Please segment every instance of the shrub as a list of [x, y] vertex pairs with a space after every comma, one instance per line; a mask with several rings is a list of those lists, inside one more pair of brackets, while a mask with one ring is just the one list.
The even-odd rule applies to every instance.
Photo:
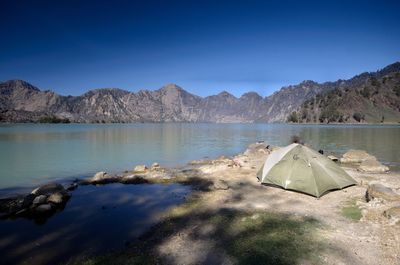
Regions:
[[298, 117], [297, 112], [293, 111], [295, 112], [293, 112], [290, 114], [289, 115], [287, 119], [288, 122], [292, 122], [297, 123], [298, 121]]
[[353, 116], [353, 117], [357, 122], [361, 122], [364, 118], [365, 116], [363, 114], [356, 112], [358, 113], [354, 113]]

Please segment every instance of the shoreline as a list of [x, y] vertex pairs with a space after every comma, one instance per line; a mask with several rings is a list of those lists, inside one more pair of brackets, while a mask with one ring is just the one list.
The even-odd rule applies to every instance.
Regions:
[[[146, 170], [142, 165], [133, 170], [111, 175], [100, 171], [93, 177], [75, 182], [78, 189], [80, 185], [106, 185], [110, 183], [137, 184], [164, 184], [175, 183], [191, 186], [193, 190], [189, 198], [183, 203], [164, 213], [161, 221], [148, 230], [131, 246], [126, 249], [105, 255], [73, 258], [66, 264], [83, 264], [93, 262], [104, 262], [118, 260], [123, 263], [145, 261], [145, 263], [186, 264], [204, 263], [204, 256], [209, 256], [211, 263], [220, 263], [233, 264], [238, 261], [255, 262], [241, 250], [251, 248], [255, 257], [270, 258], [274, 261], [305, 264], [317, 264], [321, 262], [334, 265], [339, 259], [345, 263], [362, 264], [396, 263], [400, 258], [396, 251], [400, 248], [400, 239], [391, 237], [398, 227], [391, 218], [385, 217], [383, 213], [398, 204], [381, 200], [364, 201], [369, 182], [378, 181], [400, 192], [400, 174], [396, 172], [377, 174], [363, 173], [349, 167], [343, 167], [360, 184], [342, 190], [330, 192], [319, 199], [298, 193], [260, 185], [256, 180], [255, 173], [268, 155], [275, 147], [267, 147], [265, 143], [252, 144], [245, 152], [232, 157], [221, 157], [211, 160], [195, 160], [185, 166], [177, 168], [164, 168], [156, 164]], [[275, 235], [266, 233], [269, 224], [275, 224], [278, 234], [294, 237], [294, 242], [279, 241], [279, 245], [285, 242], [289, 245], [284, 253], [274, 248], [264, 253], [257, 250], [257, 240], [252, 241], [257, 234], [262, 235], [262, 240], [275, 240]], [[248, 242], [248, 246], [237, 246], [219, 241], [218, 237], [238, 243], [242, 241]], [[195, 255], [185, 248], [189, 244], [198, 246], [200, 252]], [[309, 242], [310, 249], [302, 247], [297, 251], [303, 241]], [[352, 233], [352, 238], [345, 237], [343, 232]], [[274, 257], [276, 251], [282, 255], [281, 259]], [[310, 237], [304, 237], [304, 231], [310, 232]], [[264, 228], [259, 231], [254, 222]], [[349, 218], [345, 212], [347, 208], [350, 212]], [[238, 235], [236, 230], [245, 230]], [[354, 249], [356, 254], [347, 252]], [[292, 235], [289, 229], [295, 229]], [[329, 244], [322, 243], [327, 239]]]

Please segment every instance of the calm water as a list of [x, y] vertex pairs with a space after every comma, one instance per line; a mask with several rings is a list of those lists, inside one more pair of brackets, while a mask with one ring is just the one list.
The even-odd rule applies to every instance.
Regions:
[[140, 234], [146, 230], [160, 218], [160, 214], [168, 208], [182, 202], [190, 191], [188, 187], [175, 184], [167, 185], [132, 185], [111, 184], [103, 186], [81, 186], [74, 192], [65, 209], [48, 219], [46, 223], [37, 224], [32, 220], [23, 219], [11, 220], [0, 220], [0, 264], [56, 264], [74, 257], [122, 249], [130, 243], [134, 242]]
[[264, 140], [275, 145], [285, 145], [289, 143], [291, 136], [295, 134], [299, 135], [316, 149], [320, 149], [337, 154], [341, 154], [352, 147], [366, 150], [388, 165], [394, 170], [400, 170], [400, 126], [341, 126], [262, 124], [115, 124], [103, 125], [81, 124], [44, 125], [36, 124], [22, 124], [20, 125], [0, 125], [0, 188], [37, 185], [52, 179], [70, 178], [88, 176], [98, 171], [114, 172], [132, 168], [136, 164], [150, 164], [155, 161], [167, 166], [182, 165], [191, 160], [222, 155], [232, 155], [244, 150], [247, 145], [258, 140]]

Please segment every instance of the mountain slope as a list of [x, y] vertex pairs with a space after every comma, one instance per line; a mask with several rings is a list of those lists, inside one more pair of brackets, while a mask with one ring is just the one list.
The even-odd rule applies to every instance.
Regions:
[[[263, 98], [256, 93], [252, 92], [247, 93], [238, 98], [225, 91], [218, 94], [206, 97], [201, 97], [191, 94], [175, 84], [169, 84], [155, 91], [144, 90], [134, 93], [119, 89], [96, 89], [79, 96], [63, 96], [51, 91], [43, 91], [24, 81], [18, 80], [12, 80], [0, 83], [0, 122], [36, 122], [44, 118], [59, 119], [67, 119], [74, 122], [285, 122], [291, 112], [305, 122], [318, 122], [332, 111], [338, 111], [343, 119], [322, 119], [322, 122], [331, 121], [353, 122], [352, 117], [356, 111], [365, 114], [364, 120], [375, 122], [384, 116], [389, 120], [397, 121], [399, 110], [396, 92], [389, 92], [397, 89], [397, 75], [400, 71], [400, 63], [398, 62], [379, 71], [370, 73], [363, 73], [348, 80], [340, 80], [333, 82], [318, 83], [311, 81], [304, 81], [300, 84], [284, 87], [270, 96]], [[360, 98], [360, 93], [366, 88], [365, 94], [371, 89], [372, 96]], [[336, 98], [337, 103], [328, 104], [333, 96], [340, 92], [340, 97]], [[376, 89], [372, 82], [379, 83], [380, 88]]]
[[304, 102], [298, 110], [289, 115], [288, 120], [295, 122], [314, 122], [318, 123], [333, 122], [362, 122], [375, 123], [386, 122], [395, 123], [400, 122], [400, 72], [396, 72], [383, 75], [378, 75], [370, 76], [363, 84], [352, 89], [347, 88], [343, 89], [338, 88], [325, 94], [320, 94]]

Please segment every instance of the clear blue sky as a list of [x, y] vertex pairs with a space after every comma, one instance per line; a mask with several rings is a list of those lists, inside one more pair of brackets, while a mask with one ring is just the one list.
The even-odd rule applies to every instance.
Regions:
[[11, 1], [0, 0], [0, 80], [23, 79], [43, 89], [51, 89], [62, 94], [78, 95], [90, 89], [105, 87], [116, 87], [132, 91], [143, 89], [157, 89], [167, 83], [176, 83], [191, 92], [203, 96], [226, 90], [237, 96], [248, 91], [255, 91], [265, 96], [286, 85], [299, 83], [303, 80], [328, 81], [348, 78], [364, 71], [374, 71], [400, 59], [400, 1], [206, 1], [87, 1]]

